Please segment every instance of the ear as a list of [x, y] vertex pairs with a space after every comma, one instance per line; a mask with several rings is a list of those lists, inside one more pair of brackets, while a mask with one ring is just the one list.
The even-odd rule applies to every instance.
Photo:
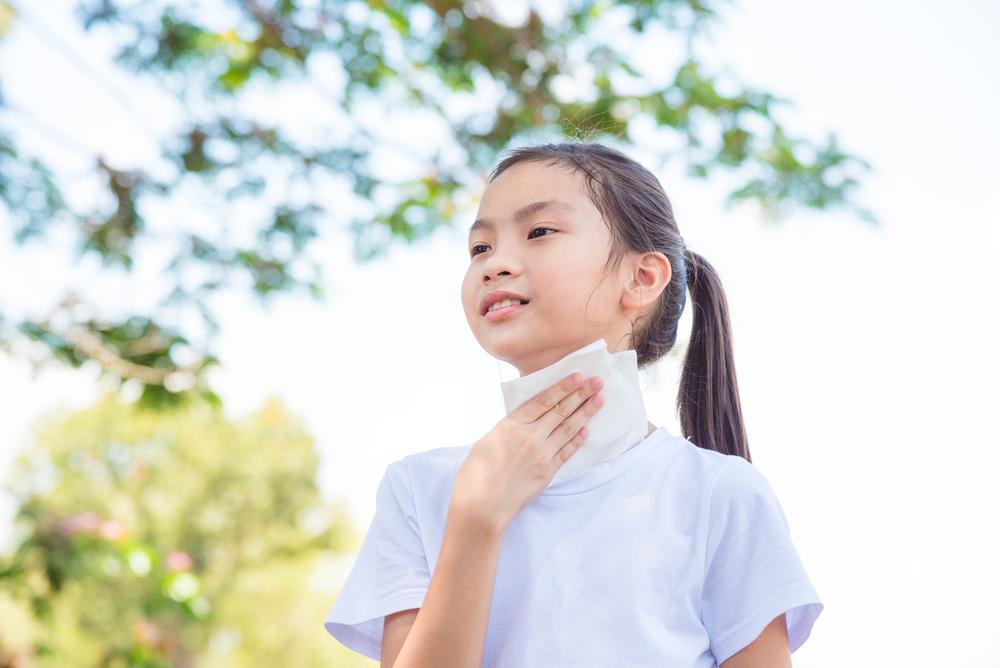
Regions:
[[623, 290], [621, 298], [621, 305], [626, 309], [641, 309], [651, 305], [656, 301], [669, 282], [672, 275], [672, 269], [668, 259], [663, 253], [656, 251], [645, 253], [636, 257], [632, 265], [631, 273]]

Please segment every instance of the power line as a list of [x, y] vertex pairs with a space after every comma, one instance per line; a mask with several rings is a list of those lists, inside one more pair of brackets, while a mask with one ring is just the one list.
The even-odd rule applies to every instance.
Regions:
[[11, 2], [9, 4], [23, 23], [28, 26], [45, 45], [53, 49], [67, 60], [71, 62], [124, 108], [147, 134], [158, 148], [160, 142], [160, 138], [156, 130], [148, 124], [142, 113], [125, 94], [104, 79], [87, 63], [85, 59], [68, 46], [56, 35], [43, 26], [35, 17], [23, 11], [21, 7]]
[[8, 103], [0, 106], [0, 112], [5, 112], [17, 116], [27, 123], [43, 133], [48, 135], [65, 147], [67, 145], [83, 154], [91, 157], [99, 152], [98, 150], [84, 145], [69, 135], [52, 127], [38, 121], [30, 111]]

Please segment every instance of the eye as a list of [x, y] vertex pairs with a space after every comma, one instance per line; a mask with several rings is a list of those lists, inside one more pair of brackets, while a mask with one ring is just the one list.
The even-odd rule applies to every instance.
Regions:
[[[529, 239], [533, 233], [540, 230], [545, 230], [555, 232], [554, 228], [541, 227], [537, 227], [532, 229], [529, 233]], [[476, 252], [476, 248], [485, 247], [487, 246], [484, 244], [478, 244], [473, 246], [469, 254], [473, 257], [480, 254]], [[548, 236], [547, 234], [542, 236]]]
[[533, 233], [540, 230], [556, 231], [555, 230], [551, 228], [541, 227], [536, 227], [529, 232], [529, 238], [532, 232]]

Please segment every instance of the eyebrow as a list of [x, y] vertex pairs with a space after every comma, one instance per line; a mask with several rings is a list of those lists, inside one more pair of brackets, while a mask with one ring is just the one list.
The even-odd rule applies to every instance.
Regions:
[[[549, 209], [560, 209], [571, 212], [576, 210], [573, 206], [567, 202], [557, 199], [548, 199], [550, 200], [537, 201], [526, 205], [516, 210], [514, 214], [514, 219], [519, 222], [524, 220], [536, 213]], [[469, 235], [479, 229], [491, 229], [495, 227], [495, 224], [487, 218], [478, 218], [469, 229]]]

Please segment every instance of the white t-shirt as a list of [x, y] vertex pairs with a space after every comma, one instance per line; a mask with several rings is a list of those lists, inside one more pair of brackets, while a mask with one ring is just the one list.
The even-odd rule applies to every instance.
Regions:
[[[546, 488], [511, 521], [503, 538], [490, 610], [482, 666], [490, 668], [549, 668], [553, 666], [638, 666], [715, 667], [754, 640], [769, 622], [785, 612], [790, 648], [793, 652], [805, 642], [823, 606], [794, 547], [786, 517], [767, 479], [746, 459], [701, 448], [661, 426], [634, 446], [611, 459]], [[376, 493], [376, 512], [350, 573], [323, 625], [343, 645], [379, 661], [385, 614], [421, 606], [439, 556], [455, 473], [472, 445], [430, 449], [389, 463]]]

